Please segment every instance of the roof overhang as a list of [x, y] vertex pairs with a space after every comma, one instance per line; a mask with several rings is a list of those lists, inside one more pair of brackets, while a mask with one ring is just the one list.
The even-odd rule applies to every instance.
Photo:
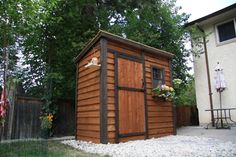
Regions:
[[227, 7], [217, 11], [213, 13], [203, 17], [190, 22], [185, 25], [185, 27], [189, 27], [197, 24], [198, 25], [205, 25], [203, 24], [214, 22], [218, 20], [219, 21], [220, 21], [222, 17], [222, 21], [225, 17], [229, 17], [229, 19], [231, 15], [232, 17], [232, 18], [236, 16], [236, 3], [234, 4], [233, 4]]
[[171, 58], [175, 55], [169, 52], [152, 47], [135, 41], [118, 36], [102, 30], [100, 30], [96, 36], [90, 41], [74, 60], [76, 64], [91, 48], [92, 48], [94, 44], [95, 44], [100, 40], [98, 39], [103, 38], [120, 43], [126, 45], [132, 46], [134, 48], [140, 49], [148, 53], [154, 54], [155, 55], [159, 55], [167, 58]]

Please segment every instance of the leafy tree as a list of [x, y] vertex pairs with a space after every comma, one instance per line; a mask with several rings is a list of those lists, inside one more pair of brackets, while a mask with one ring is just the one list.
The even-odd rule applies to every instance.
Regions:
[[173, 61], [173, 77], [186, 81], [187, 76], [190, 69], [186, 64], [188, 58], [190, 53], [185, 48], [184, 43], [187, 37], [186, 32], [183, 26], [186, 23], [189, 16], [185, 14], [178, 14], [179, 8], [175, 6], [175, 1], [148, 0], [144, 1], [140, 0], [141, 1], [127, 1], [127, 3], [123, 2], [123, 7], [125, 8], [122, 12], [118, 12], [120, 16], [119, 15], [118, 19], [116, 13], [114, 19], [116, 19], [113, 23], [108, 29], [110, 31], [121, 35], [125, 33], [125, 37], [135, 40], [148, 45], [154, 47], [168, 51], [175, 54]]
[[85, 45], [89, 39], [93, 37], [99, 29], [102, 29], [140, 42], [151, 46], [171, 52], [175, 54], [173, 61], [174, 78], [179, 78], [182, 80], [186, 80], [188, 68], [186, 64], [186, 60], [189, 54], [184, 47], [185, 31], [183, 27], [188, 17], [186, 14], [178, 14], [179, 8], [175, 6], [175, 0], [164, 1], [160, 0], [121, 0], [117, 1], [109, 0], [93, 0], [89, 1], [85, 0], [74, 0], [68, 1], [64, 0], [38, 1], [32, 1], [20, 0], [16, 2], [12, 0], [12, 5], [18, 6], [18, 10], [20, 10], [20, 17], [17, 21], [22, 25], [18, 32], [17, 39], [23, 55], [23, 62], [24, 71], [21, 76], [26, 90], [28, 94], [40, 96], [51, 94], [51, 97], [63, 97], [74, 98], [75, 78], [75, 67], [72, 59], [77, 55]]
[[[42, 98], [46, 101], [42, 108], [43, 113], [47, 115], [56, 113], [56, 108], [54, 102], [55, 98], [74, 98], [75, 86], [75, 67], [73, 60], [92, 37], [101, 29], [105, 30], [148, 45], [171, 52], [175, 54], [172, 64], [173, 68], [173, 77], [180, 79], [187, 83], [188, 72], [189, 68], [187, 67], [186, 62], [189, 52], [185, 49], [184, 44], [187, 34], [183, 26], [188, 19], [188, 15], [184, 14], [178, 14], [179, 8], [175, 6], [175, 0], [170, 0], [166, 1], [162, 0], [87, 0], [39, 0], [41, 1], [33, 0], [0, 0], [0, 52], [9, 52], [11, 74], [19, 76], [23, 82], [24, 87], [28, 95], [37, 96]], [[186, 99], [192, 94], [193, 87], [188, 84], [183, 88], [189, 92], [184, 93], [184, 89], [178, 92], [182, 96], [179, 100], [179, 103], [191, 101]], [[16, 68], [17, 58], [17, 52], [20, 52], [23, 63], [20, 70]], [[0, 58], [2, 64], [3, 58]]]
[[[59, 97], [74, 98], [75, 78], [75, 67], [73, 61], [73, 59], [83, 47], [88, 40], [97, 32], [96, 25], [96, 19], [91, 10], [91, 4], [84, 1], [54, 1], [56, 2], [48, 6], [48, 3], [42, 3], [40, 8], [44, 10], [43, 14], [39, 22], [32, 22], [34, 24], [27, 26], [33, 30], [31, 34], [26, 34], [24, 43], [25, 51], [24, 49], [25, 64], [30, 66], [25, 69], [26, 74], [24, 79], [25, 81], [25, 86], [28, 90], [28, 94], [34, 95], [37, 93], [42, 96], [45, 90], [49, 92], [47, 96], [53, 93], [52, 97]], [[40, 14], [39, 10], [37, 14]]]
[[16, 54], [19, 49], [19, 45], [17, 44], [19, 41], [18, 35], [19, 27], [19, 22], [21, 18], [21, 15], [19, 3], [12, 0], [7, 1], [1, 0], [0, 1], [0, 51], [0, 70], [2, 75], [5, 68], [7, 68], [8, 69], [7, 74], [11, 74], [13, 75], [17, 71], [16, 66], [17, 58]]
[[[21, 52], [25, 52], [25, 48], [23, 47], [23, 43], [25, 43], [25, 39], [27, 35], [31, 36], [34, 29], [30, 29], [29, 25], [32, 25], [32, 20], [33, 22], [34, 20], [36, 24], [36, 19], [39, 19], [38, 15], [39, 15], [37, 11], [35, 10], [41, 6], [38, 2], [39, 1], [17, 0], [18, 1], [12, 0], [0, 0], [0, 32], [1, 34], [0, 39], [1, 65], [2, 69], [4, 67], [6, 58], [8, 58], [9, 58], [8, 63], [8, 75], [10, 74], [12, 76], [17, 76], [22, 73], [21, 68], [16, 64], [23, 61], [21, 60], [22, 56]], [[10, 56], [6, 57], [6, 55]]]
[[[175, 103], [177, 106], [181, 106], [186, 105], [184, 106], [196, 105], [196, 99], [195, 88], [194, 79], [193, 77], [189, 77], [187, 80], [187, 82], [182, 82], [179, 84], [174, 83], [175, 92], [176, 94]], [[175, 83], [175, 80], [174, 81]]]

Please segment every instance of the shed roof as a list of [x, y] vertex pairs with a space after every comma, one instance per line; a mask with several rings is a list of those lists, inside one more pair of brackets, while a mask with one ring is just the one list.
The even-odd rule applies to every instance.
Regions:
[[236, 3], [235, 3], [231, 5], [215, 12], [206, 16], [203, 17], [190, 22], [185, 25], [185, 27], [191, 26], [197, 23], [200, 23], [209, 19], [225, 13], [236, 8]]
[[122, 44], [129, 45], [135, 48], [141, 49], [148, 52], [156, 55], [160, 55], [169, 58], [171, 58], [175, 55], [169, 52], [152, 47], [135, 41], [121, 37], [105, 31], [101, 30], [97, 33], [97, 34], [85, 47], [79, 54], [77, 57], [75, 57], [74, 61], [77, 62], [88, 52], [90, 48], [92, 48], [95, 43], [102, 37], [106, 39], [111, 40], [118, 42]]

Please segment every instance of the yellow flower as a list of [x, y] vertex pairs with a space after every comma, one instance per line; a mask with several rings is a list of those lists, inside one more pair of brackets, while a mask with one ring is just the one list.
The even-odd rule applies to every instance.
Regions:
[[171, 86], [169, 89], [172, 93], [174, 90]]
[[166, 91], [169, 91], [170, 90], [168, 86], [166, 86]]
[[169, 89], [170, 88], [166, 85], [164, 85], [162, 86], [163, 90], [168, 91]]
[[54, 121], [53, 120], [53, 116], [50, 112], [49, 115], [47, 117], [50, 122]]

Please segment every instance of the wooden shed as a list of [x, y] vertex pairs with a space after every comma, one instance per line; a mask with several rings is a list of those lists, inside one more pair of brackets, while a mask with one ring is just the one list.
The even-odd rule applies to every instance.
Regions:
[[[152, 138], [175, 134], [175, 113], [171, 102], [153, 98], [151, 90], [159, 84], [165, 84], [171, 87], [171, 60], [173, 54], [127, 39], [121, 37], [104, 31], [100, 31], [86, 46], [75, 59], [76, 65], [76, 99], [77, 103], [76, 108], [76, 139], [79, 140], [91, 141], [95, 143], [116, 143], [131, 140]], [[96, 56], [100, 65], [90, 68], [86, 66], [90, 60]]]

